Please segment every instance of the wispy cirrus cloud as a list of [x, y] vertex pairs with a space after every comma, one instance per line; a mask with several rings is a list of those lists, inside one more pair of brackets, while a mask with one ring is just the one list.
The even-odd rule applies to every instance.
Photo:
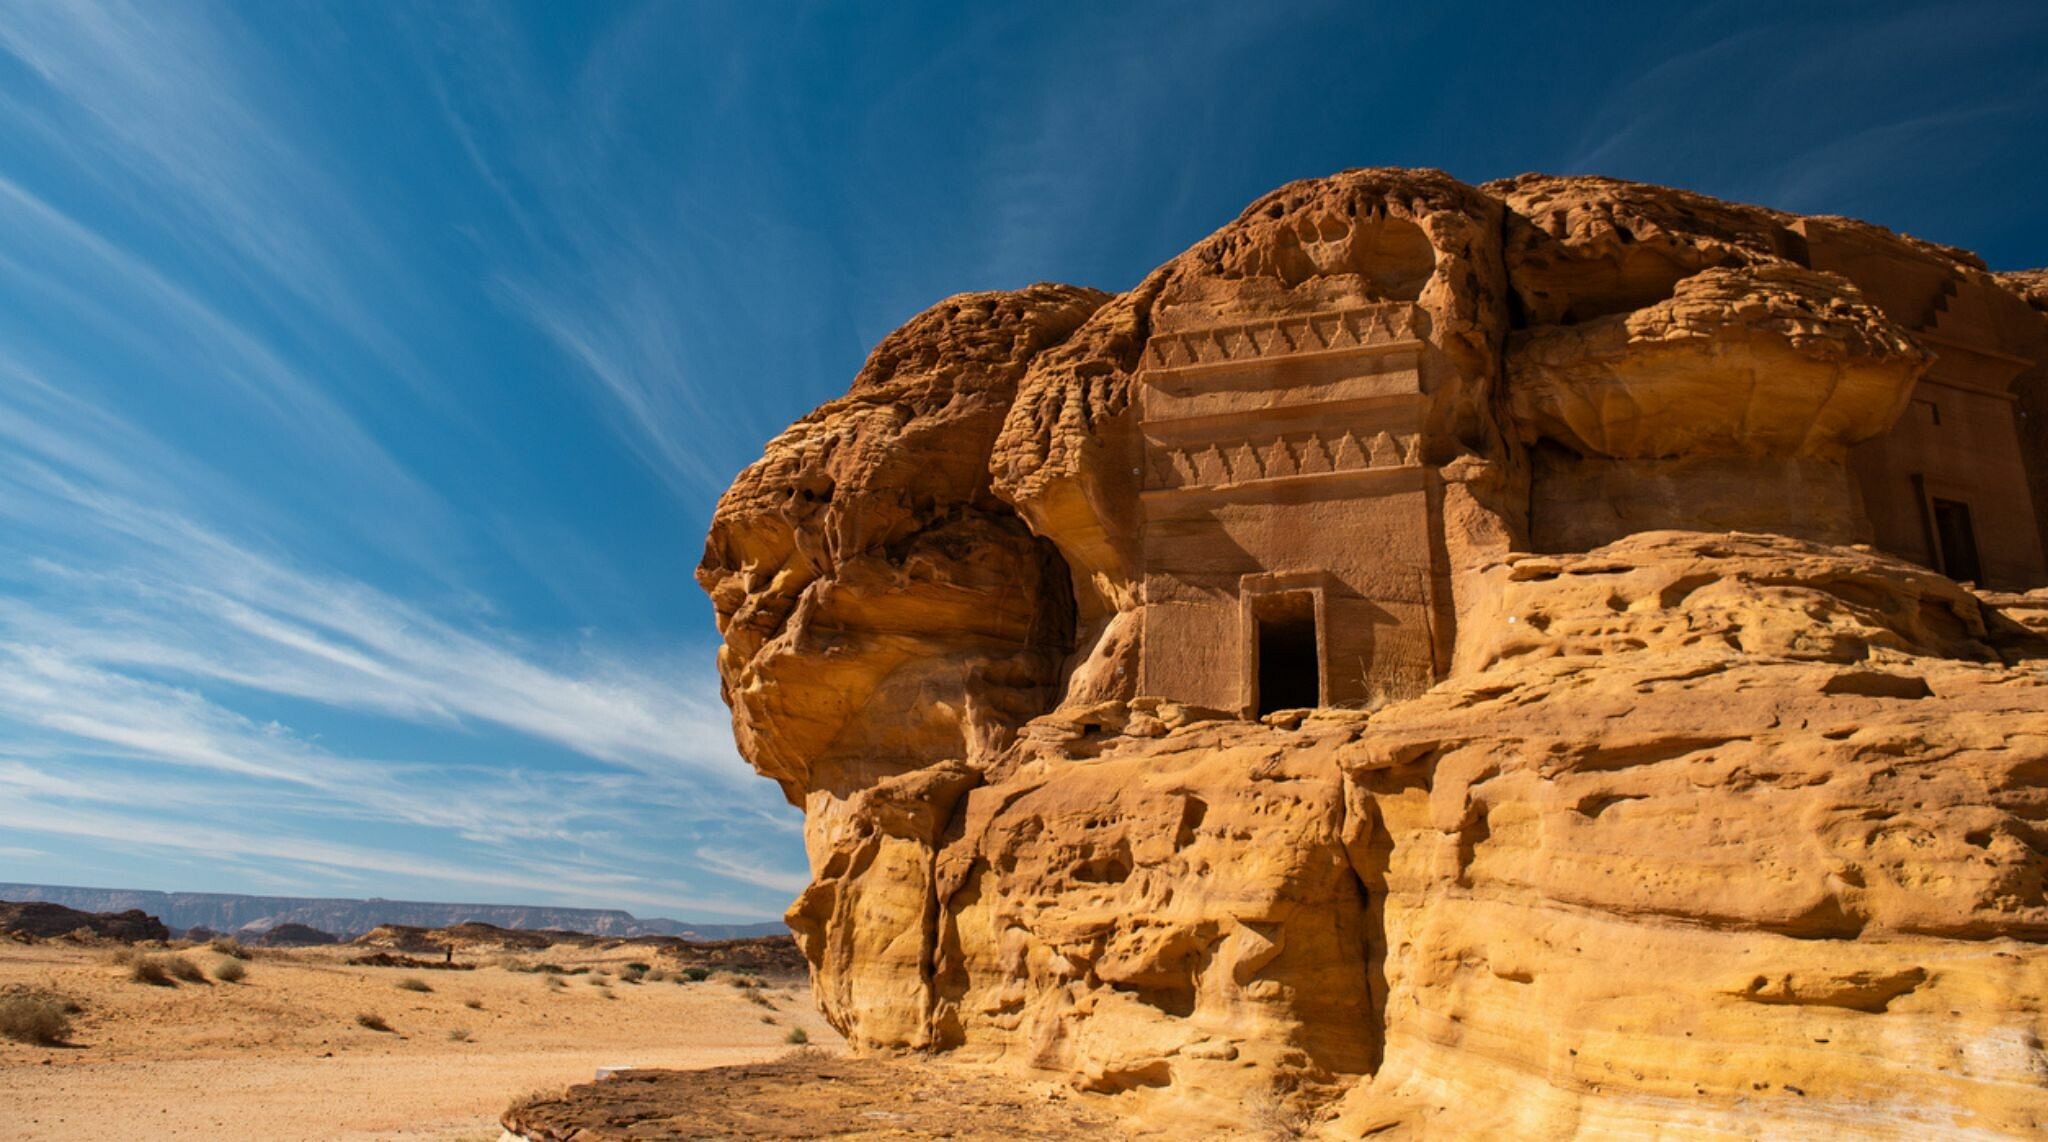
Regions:
[[595, 381], [611, 406], [626, 442], [648, 466], [682, 495], [717, 494], [731, 477], [705, 456], [700, 428], [714, 417], [691, 385], [677, 339], [675, 303], [683, 290], [661, 287], [659, 276], [646, 266], [616, 265], [612, 270], [591, 275], [606, 285], [578, 299], [544, 296], [532, 285], [507, 277], [495, 284], [509, 303]]
[[[451, 617], [349, 576], [308, 566], [252, 530], [240, 513], [252, 494], [108, 409], [45, 379], [17, 359], [0, 358], [0, 589], [0, 801], [0, 830], [176, 854], [183, 859], [283, 860], [332, 878], [405, 875], [448, 891], [493, 887], [571, 904], [599, 900], [722, 916], [772, 915], [791, 875], [744, 862], [708, 862], [646, 842], [669, 829], [710, 836], [787, 835], [766, 796], [732, 754], [727, 719], [706, 666], [661, 653], [536, 645], [461, 611]], [[289, 721], [323, 709], [371, 718], [372, 740], [398, 742], [395, 751], [325, 741], [280, 719], [243, 712], [287, 700]], [[387, 847], [338, 843], [328, 834], [344, 821], [392, 839]], [[391, 734], [390, 724], [418, 726], [427, 738]], [[419, 741], [434, 741], [436, 756], [417, 756]]]
[[155, 816], [63, 807], [29, 800], [0, 801], [0, 827], [65, 838], [87, 839], [119, 847], [175, 851], [215, 858], [239, 858], [270, 863], [283, 862], [315, 869], [419, 878], [444, 886], [505, 890], [546, 901], [574, 900], [582, 893], [643, 908], [677, 909], [724, 917], [754, 917], [759, 910], [729, 900], [677, 892], [652, 892], [618, 876], [589, 876], [553, 864], [530, 871], [509, 871], [500, 866], [425, 858], [417, 852], [327, 841], [222, 823], [182, 823]]
[[296, 141], [304, 127], [279, 118], [291, 104], [289, 83], [265, 56], [233, 41], [228, 21], [209, 19], [205, 6], [137, 4], [121, 0], [9, 7], [0, 11], [0, 48], [31, 71], [58, 101], [38, 105], [26, 127], [74, 154], [78, 165], [121, 195], [145, 188], [185, 223], [175, 231], [181, 241], [211, 248], [262, 297], [281, 291], [299, 298], [394, 362], [412, 365], [408, 351], [377, 315], [360, 287], [359, 274], [372, 270], [391, 288], [405, 288], [401, 261], [344, 192], [343, 172], [318, 160]]

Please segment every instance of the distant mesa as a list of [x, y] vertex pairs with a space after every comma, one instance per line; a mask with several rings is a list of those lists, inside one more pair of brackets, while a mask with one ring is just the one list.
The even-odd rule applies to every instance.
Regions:
[[470, 967], [491, 957], [560, 948], [607, 950], [630, 947], [670, 956], [678, 966], [695, 966], [797, 979], [807, 974], [807, 964], [786, 930], [775, 935], [709, 940], [666, 935], [600, 936], [571, 931], [505, 929], [486, 923], [469, 922], [440, 929], [385, 924], [351, 940], [350, 945], [367, 951], [347, 962], [369, 966]]
[[1284, 185], [1120, 295], [1058, 284], [948, 297], [882, 339], [848, 389], [780, 434], [720, 499], [698, 571], [724, 639], [717, 661], [740, 752], [804, 811], [813, 879], [789, 912], [825, 1014], [858, 1051], [959, 1050], [1221, 1131], [1261, 1104], [1344, 1135], [1545, 1136], [1646, 1133], [2048, 1132], [2048, 959], [2048, 673], [2048, 276], [1991, 273], [1975, 255], [1843, 218], [1802, 216], [1614, 179], [1528, 175], [1473, 187], [1435, 171], [1366, 169]]
[[93, 912], [141, 909], [161, 918], [168, 927], [183, 931], [196, 928], [256, 940], [268, 931], [288, 924], [349, 940], [387, 923], [434, 929], [475, 921], [510, 929], [549, 929], [609, 937], [674, 936], [711, 940], [786, 934], [786, 925], [776, 922], [757, 924], [700, 924], [660, 918], [639, 918], [620, 910], [349, 899], [258, 896], [0, 883], [0, 900], [47, 901]]
[[135, 942], [170, 939], [171, 932], [158, 918], [136, 909], [113, 912], [88, 912], [48, 902], [12, 902], [0, 898], [0, 932], [38, 939], [47, 939], [82, 933], [98, 938], [123, 942]]
[[[260, 946], [286, 948], [323, 946], [336, 944], [341, 941], [336, 935], [301, 924], [286, 922], [263, 931], [256, 941]], [[188, 938], [196, 938], [188, 932]]]

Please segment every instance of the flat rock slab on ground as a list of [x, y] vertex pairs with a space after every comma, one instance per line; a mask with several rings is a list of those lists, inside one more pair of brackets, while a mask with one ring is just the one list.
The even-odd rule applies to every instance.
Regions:
[[506, 1128], [534, 1142], [596, 1142], [600, 1140], [705, 1138], [854, 1139], [1053, 1139], [1118, 1137], [1121, 1133], [1112, 1119], [1084, 1111], [1057, 1091], [1043, 1092], [1012, 1080], [920, 1060], [854, 1059], [801, 1052], [771, 1063], [686, 1071], [635, 1071], [571, 1088], [559, 1097], [530, 1100], [506, 1114]]

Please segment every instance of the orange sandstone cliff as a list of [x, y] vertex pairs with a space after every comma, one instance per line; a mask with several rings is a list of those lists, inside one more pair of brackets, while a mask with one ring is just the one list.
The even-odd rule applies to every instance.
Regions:
[[1197, 1127], [1279, 1112], [1331, 1136], [1622, 1133], [2033, 1134], [2048, 1128], [2048, 591], [2048, 315], [2040, 273], [1993, 275], [1973, 256], [1844, 219], [1800, 217], [1612, 179], [1528, 176], [1475, 187], [1429, 171], [1362, 170], [1284, 186], [1120, 296], [1050, 285], [948, 298], [882, 341], [848, 392], [783, 433], [720, 501], [699, 573], [725, 637], [718, 663], [742, 753], [804, 809], [812, 882], [790, 911], [825, 1013], [857, 1050], [937, 1050], [1051, 1075]]

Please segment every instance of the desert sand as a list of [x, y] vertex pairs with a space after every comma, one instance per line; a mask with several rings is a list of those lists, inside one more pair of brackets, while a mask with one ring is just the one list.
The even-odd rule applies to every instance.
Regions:
[[[609, 972], [560, 977], [506, 969], [495, 955], [471, 972], [352, 966], [344, 961], [366, 949], [351, 947], [253, 951], [244, 981], [153, 986], [132, 981], [114, 946], [48, 941], [28, 945], [0, 942], [0, 989], [28, 985], [63, 994], [82, 1005], [67, 1046], [39, 1047], [0, 1039], [0, 1138], [498, 1139], [498, 1116], [519, 1097], [589, 1080], [600, 1065], [694, 1068], [771, 1060], [788, 1053], [791, 1030], [802, 1029], [813, 1044], [836, 1051], [838, 1038], [815, 1013], [803, 980], [767, 980], [762, 988], [739, 988], [724, 974], [699, 982], [623, 982], [627, 962], [663, 963], [645, 947], [557, 948], [515, 956], [513, 963], [548, 962]], [[210, 969], [224, 957], [201, 946], [181, 954]], [[357, 1025], [358, 1013], [381, 1015], [393, 1030], [383, 1033]], [[401, 990], [402, 980], [424, 980], [431, 992]]]

